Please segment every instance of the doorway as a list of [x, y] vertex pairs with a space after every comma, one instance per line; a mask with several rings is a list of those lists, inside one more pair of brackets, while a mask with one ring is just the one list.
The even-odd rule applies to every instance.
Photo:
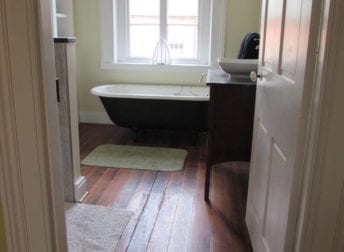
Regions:
[[[53, 235], [64, 233], [62, 229], [58, 232], [54, 233], [54, 229], [56, 232], [56, 224], [54, 225], [53, 223], [64, 223], [55, 219], [52, 213], [58, 212], [58, 209], [53, 207], [49, 204], [49, 200], [44, 200], [40, 202], [37, 206], [46, 206], [44, 207], [37, 207], [36, 211], [28, 211], [33, 209], [31, 207], [36, 208], [36, 204], [25, 205], [27, 212], [25, 213], [38, 213], [39, 217], [38, 219], [36, 215], [25, 215], [23, 211], [25, 208], [18, 207], [23, 203], [16, 199], [20, 197], [13, 197], [14, 201], [18, 203], [18, 205], [12, 205], [7, 201], [5, 206], [3, 205], [4, 209], [9, 210], [8, 205], [13, 206], [13, 214], [9, 211], [5, 211], [6, 216], [15, 216], [14, 213], [21, 216], [25, 216], [29, 218], [25, 225], [21, 226], [24, 228], [15, 228], [22, 223], [23, 225], [22, 219], [14, 218], [6, 218], [7, 221], [6, 226], [6, 231], [11, 240], [15, 242], [19, 248], [24, 248], [22, 249], [30, 248], [34, 251], [38, 251], [40, 248], [34, 247], [38, 245], [47, 246], [42, 249], [53, 247], [51, 246], [58, 246], [63, 239], [63, 236], [58, 238]], [[18, 176], [9, 177], [6, 172], [9, 171], [12, 175], [12, 172], [19, 171], [18, 169], [19, 165], [9, 165], [12, 164], [6, 161], [6, 167], [2, 161], [1, 166], [2, 175], [6, 174], [0, 178], [5, 178], [12, 182], [11, 185], [20, 185], [24, 181], [26, 185], [30, 185], [29, 190], [24, 191], [25, 193], [21, 190], [10, 190], [9, 183], [1, 183], [1, 189], [2, 196], [5, 191], [9, 195], [13, 195], [13, 192], [19, 192], [15, 195], [20, 195], [24, 198], [29, 200], [27, 201], [30, 202], [30, 198], [29, 194], [34, 198], [41, 194], [34, 193], [34, 188], [37, 188], [37, 192], [43, 192], [43, 195], [51, 195], [47, 192], [49, 192], [46, 181], [49, 181], [49, 176], [45, 176], [47, 170], [45, 169], [37, 163], [37, 165], [32, 164], [25, 167], [29, 174], [29, 176], [21, 178], [19, 178], [24, 180], [15, 180]], [[8, 104], [13, 104], [13, 98], [17, 97], [21, 92], [10, 93], [10, 95], [6, 90], [4, 91], [4, 87], [7, 87], [8, 80], [3, 82], [3, 78], [7, 78], [5, 74], [1, 74], [1, 83], [2, 83], [1, 87], [3, 92], [0, 92], [1, 98], [1, 106], [2, 118], [6, 118], [8, 123], [12, 124], [12, 112], [16, 111], [17, 115], [20, 114], [20, 109], [11, 107], [15, 110], [8, 110]], [[14, 158], [7, 154], [8, 149], [12, 149], [14, 141], [10, 140], [13, 138], [6, 138], [11, 135], [11, 131], [4, 131], [4, 129], [12, 129], [18, 131], [19, 129], [15, 126], [11, 125], [3, 127], [4, 126], [2, 123], [1, 132], [1, 146], [3, 146], [4, 142], [7, 148], [1, 148], [1, 154], [2, 160], [5, 152], [8, 159], [16, 163], [18, 159], [16, 157]], [[18, 20], [16, 21], [23, 20], [21, 17], [25, 17], [22, 12], [18, 12], [18, 10], [25, 10], [29, 13], [33, 14], [33, 16], [37, 16], [37, 9], [25, 9], [25, 6], [22, 6], [22, 8], [18, 8], [18, 2], [17, 5], [11, 9], [11, 5], [7, 5], [6, 14], [8, 10], [9, 15], [6, 15], [7, 18], [12, 16], [14, 20]], [[46, 140], [43, 135], [38, 134], [39, 143], [34, 145], [42, 147], [41, 149], [46, 150], [50, 153], [49, 145], [45, 142]], [[43, 103], [42, 106], [37, 106], [32, 118], [45, 118], [45, 113], [41, 109], [45, 107]], [[35, 167], [39, 167], [42, 175], [41, 179], [36, 180], [37, 177], [32, 178], [30, 174], [34, 174], [34, 171], [31, 169]], [[26, 243], [23, 240], [21, 235], [25, 230], [30, 231], [31, 234], [35, 234], [35, 236], [31, 236], [27, 237], [31, 244]], [[8, 56], [8, 52], [6, 46], [4, 50], [4, 45], [8, 46], [8, 43], [1, 43], [1, 50], [5, 51], [0, 55], [7, 55], [3, 59]], [[25, 28], [29, 23], [29, 27], [34, 27], [31, 19], [26, 19], [23, 23]], [[47, 154], [47, 152], [40, 150], [41, 157], [54, 157], [54, 155]], [[45, 6], [41, 6], [43, 13], [49, 13], [50, 10], [50, 6]], [[45, 99], [39, 99], [39, 96], [34, 96], [31, 101], [35, 101], [39, 104]], [[0, 6], [1, 8], [1, 13], [5, 13], [4, 6], [5, 1], [2, 1]], [[35, 91], [40, 90], [44, 90], [44, 86], [36, 87], [34, 85], [32, 86]], [[54, 83], [54, 74], [51, 74], [51, 78], [49, 83]], [[51, 230], [53, 234], [48, 234], [45, 232], [40, 232], [43, 230]], [[24, 148], [22, 145], [21, 149], [25, 149], [28, 151], [33, 149], [32, 147], [28, 147]], [[31, 103], [26, 104], [28, 108], [32, 108], [35, 106]], [[11, 220], [17, 220], [17, 224], [10, 225]], [[18, 51], [17, 54], [21, 56], [17, 58], [22, 60], [24, 54], [20, 55], [20, 51]], [[59, 241], [53, 245], [48, 242], [52, 240]], [[17, 32], [17, 36], [26, 34], [21, 31]], [[1, 65], [2, 71], [6, 65], [2, 61]], [[4, 26], [3, 19], [1, 19], [1, 30]], [[1, 32], [1, 38], [3, 41], [5, 33]], [[48, 216], [44, 220], [42, 226], [42, 216]], [[330, 5], [329, 4], [332, 14], [334, 6]], [[331, 13], [330, 19], [338, 17], [335, 14], [333, 17]], [[51, 239], [46, 239], [46, 235], [51, 235]], [[32, 41], [31, 45], [36, 45], [36, 41]], [[13, 228], [19, 232], [10, 232]], [[330, 41], [337, 41], [334, 36]], [[339, 5], [338, 11], [342, 9], [342, 5]], [[330, 34], [342, 34], [339, 32], [334, 32]], [[16, 152], [19, 157], [24, 154]], [[18, 137], [18, 141], [22, 141], [22, 137]], [[22, 115], [29, 115], [29, 113], [25, 113], [24, 114], [22, 110]], [[61, 202], [55, 198], [56, 194], [53, 201]], [[7, 167], [13, 168], [12, 171], [8, 170]], [[30, 179], [35, 179], [32, 181], [28, 180], [26, 184], [26, 179]], [[39, 196], [39, 199], [48, 199], [43, 197]], [[54, 210], [49, 213], [48, 208]], [[30, 222], [30, 218], [32, 220], [36, 220], [38, 221]], [[7, 102], [9, 97], [12, 102]], [[40, 120], [38, 120], [38, 125], [41, 125]], [[38, 34], [36, 31], [30, 34]], [[23, 72], [21, 70], [21, 74], [15, 76], [21, 76]], [[10, 52], [15, 53], [15, 49]], [[6, 201], [3, 199], [6, 197], [2, 197], [2, 201]], [[23, 83], [27, 83], [27, 80], [22, 82]], [[31, 66], [31, 64], [27, 64], [26, 66]], [[26, 84], [27, 88], [31, 86]], [[18, 13], [18, 17], [14, 15]], [[50, 41], [48, 37], [46, 41]], [[23, 40], [23, 42], [27, 42], [27, 40]], [[14, 243], [10, 245], [10, 246], [14, 246]], [[27, 36], [32, 39], [32, 36]], [[33, 155], [29, 158], [32, 159]], [[28, 48], [26, 45], [24, 48]], [[337, 58], [334, 55], [333, 58]], [[8, 73], [7, 69], [5, 73]], [[50, 167], [48, 165], [44, 167]], [[44, 227], [41, 229], [38, 227]], [[44, 251], [50, 251], [48, 249]], [[53, 180], [51, 183], [54, 184]], [[57, 214], [55, 217], [60, 215]], [[336, 83], [335, 81], [331, 83]], [[23, 136], [22, 134], [18, 136]], [[331, 214], [327, 216], [332, 216]], [[46, 20], [50, 20], [49, 18]], [[36, 52], [30, 51], [34, 53]], [[33, 128], [37, 128], [36, 126]], [[338, 175], [339, 173], [335, 173]], [[5, 3], [8, 4], [8, 2]], [[52, 50], [49, 51], [52, 52]], [[6, 111], [6, 113], [3, 112]], [[35, 132], [32, 133], [35, 134]], [[323, 171], [326, 172], [326, 170]], [[310, 196], [305, 199], [310, 197]]]

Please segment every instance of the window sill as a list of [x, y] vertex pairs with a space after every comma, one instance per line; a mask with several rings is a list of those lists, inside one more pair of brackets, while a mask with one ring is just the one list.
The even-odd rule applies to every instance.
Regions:
[[208, 65], [203, 65], [189, 64], [181, 65], [183, 64], [175, 65], [156, 65], [141, 63], [101, 63], [101, 69], [108, 70], [139, 70], [156, 71], [169, 72], [169, 71], [173, 72], [178, 71], [178, 72], [183, 71], [188, 71], [186, 72], [195, 71], [207, 71], [212, 66]]

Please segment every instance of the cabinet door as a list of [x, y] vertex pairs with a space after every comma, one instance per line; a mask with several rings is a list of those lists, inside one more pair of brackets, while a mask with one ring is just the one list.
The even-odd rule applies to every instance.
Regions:
[[208, 148], [209, 158], [209, 165], [225, 161], [249, 161], [250, 159], [253, 122], [255, 95], [255, 85], [229, 85], [215, 85], [211, 86], [209, 117], [209, 128], [208, 132], [209, 136]]

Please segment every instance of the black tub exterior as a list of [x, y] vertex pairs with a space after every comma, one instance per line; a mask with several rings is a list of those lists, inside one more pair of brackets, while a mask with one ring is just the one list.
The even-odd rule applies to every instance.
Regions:
[[100, 97], [106, 111], [110, 118], [116, 125], [129, 128], [144, 129], [158, 129], [181, 130], [207, 131], [208, 101], [195, 101], [173, 100], [137, 99]]

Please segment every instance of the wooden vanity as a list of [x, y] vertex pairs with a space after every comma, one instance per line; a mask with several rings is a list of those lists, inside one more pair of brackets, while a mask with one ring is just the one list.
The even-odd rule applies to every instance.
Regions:
[[206, 168], [205, 195], [205, 200], [209, 200], [209, 190], [212, 164], [228, 161], [250, 161], [254, 113], [256, 87], [256, 83], [247, 78], [232, 78], [220, 69], [208, 70], [207, 83], [210, 87], [210, 96], [208, 122], [207, 148], [206, 153], [207, 157]]

